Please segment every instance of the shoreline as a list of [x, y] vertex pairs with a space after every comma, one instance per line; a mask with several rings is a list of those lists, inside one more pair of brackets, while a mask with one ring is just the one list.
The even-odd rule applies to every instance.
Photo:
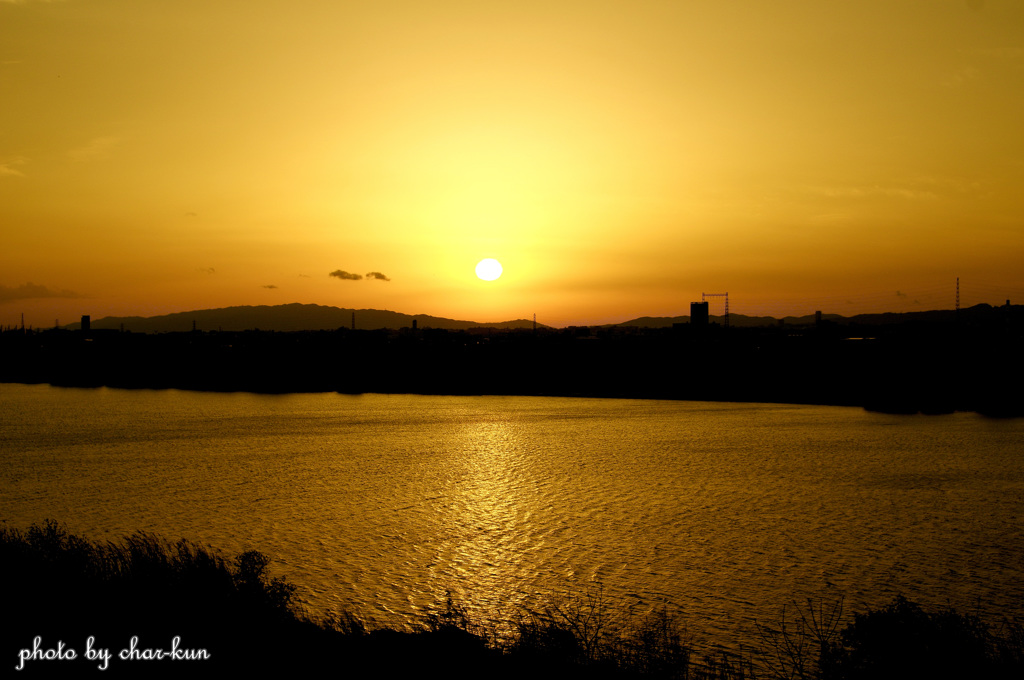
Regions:
[[[854, 406], [880, 412], [938, 414], [967, 411], [995, 417], [1024, 417], [1024, 392], [1005, 389], [1024, 382], [1024, 355], [1014, 332], [969, 333], [960, 329], [906, 329], [853, 338], [831, 326], [791, 333], [786, 329], [681, 328], [664, 329], [575, 329], [560, 332], [496, 331], [489, 333], [438, 330], [273, 332], [269, 331], [168, 333], [155, 335], [113, 332], [0, 332], [0, 381], [73, 387], [168, 388], [211, 392], [393, 394], [546, 396]], [[984, 357], [984, 363], [965, 363], [964, 357]]]
[[853, 403], [837, 400], [774, 400], [766, 398], [757, 399], [703, 398], [699, 396], [676, 396], [659, 393], [654, 394], [646, 393], [541, 392], [535, 392], [405, 391], [386, 391], [370, 389], [359, 391], [326, 388], [312, 389], [262, 389], [250, 386], [204, 386], [169, 384], [147, 385], [134, 382], [124, 383], [113, 381], [97, 383], [92, 381], [82, 382], [37, 380], [18, 380], [0, 376], [0, 384], [45, 385], [58, 388], [97, 389], [102, 388], [132, 390], [176, 390], [213, 393], [245, 393], [265, 395], [322, 394], [333, 393], [349, 395], [374, 394], [409, 394], [423, 396], [445, 396], [478, 397], [487, 396], [604, 399], [657, 400], [745, 404], [764, 404], [844, 407], [891, 415], [910, 415], [940, 416], [958, 413], [974, 413], [988, 418], [1007, 419], [1024, 417], [1024, 409], [1011, 406], [990, 405], [980, 408], [956, 408], [931, 404], [922, 405], [909, 402], [891, 401], [887, 403]]
[[803, 663], [800, 677], [919, 677], [1017, 677], [1024, 668], [1024, 624], [1015, 620], [997, 625], [949, 608], [926, 609], [899, 596], [884, 607], [844, 616], [841, 600], [795, 606], [787, 629], [784, 607], [777, 622], [758, 626], [759, 638], [738, 653], [703, 648], [686, 633], [686, 623], [678, 610], [663, 608], [640, 620], [619, 617], [596, 589], [520, 613], [507, 623], [509, 636], [473, 620], [449, 593], [445, 607], [427, 615], [416, 630], [370, 629], [357, 614], [345, 613], [311, 617], [293, 601], [294, 585], [268, 573], [269, 557], [251, 550], [230, 558], [182, 539], [174, 543], [140, 532], [106, 543], [88, 541], [50, 520], [23, 531], [0, 526], [0, 554], [8, 600], [8, 620], [17, 630], [2, 645], [5, 659], [31, 671], [134, 674], [140, 669], [160, 677], [185, 671], [205, 677], [237, 669], [316, 672], [338, 670], [400, 678], [441, 666], [449, 677], [564, 677], [729, 679], [775, 677]]

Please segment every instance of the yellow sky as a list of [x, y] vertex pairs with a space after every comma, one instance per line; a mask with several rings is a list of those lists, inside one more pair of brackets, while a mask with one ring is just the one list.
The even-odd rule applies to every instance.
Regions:
[[[728, 292], [733, 313], [780, 315], [950, 308], [959, 275], [963, 305], [1024, 297], [1024, 7], [1018, 0], [805, 0], [483, 1], [124, 0], [0, 1], [0, 324], [72, 322], [82, 315], [148, 315], [213, 307], [301, 302], [490, 321], [531, 317], [555, 326], [684, 314], [702, 292]], [[476, 279], [473, 266], [485, 256], [501, 260], [505, 275], [490, 284]], [[329, 277], [335, 271], [384, 273], [391, 281]]]

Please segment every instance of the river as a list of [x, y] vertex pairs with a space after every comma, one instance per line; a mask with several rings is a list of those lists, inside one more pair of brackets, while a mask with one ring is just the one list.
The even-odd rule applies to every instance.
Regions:
[[411, 626], [442, 605], [448, 592], [480, 620], [507, 620], [515, 611], [599, 588], [614, 612], [642, 614], [665, 604], [681, 612], [695, 638], [730, 647], [750, 641], [755, 621], [774, 621], [786, 603], [844, 598], [847, 612], [885, 604], [897, 593], [931, 606], [948, 604], [993, 618], [1024, 612], [1024, 420], [995, 420], [972, 414], [896, 416], [847, 407], [536, 397], [214, 393], [174, 391], [57, 388], [44, 385], [0, 384], [0, 522], [20, 529], [52, 517], [90, 539], [113, 539], [140, 530], [237, 552], [254, 547], [272, 557], [271, 570], [297, 584], [300, 601], [312, 613], [349, 610], [380, 625]]

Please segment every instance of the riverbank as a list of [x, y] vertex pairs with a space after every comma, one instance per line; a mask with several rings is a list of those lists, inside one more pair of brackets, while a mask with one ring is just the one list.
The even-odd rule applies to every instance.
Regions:
[[420, 331], [210, 332], [156, 334], [53, 331], [0, 333], [0, 382], [45, 383], [60, 386], [239, 391], [262, 393], [324, 392], [453, 395], [551, 396], [856, 406], [883, 412], [940, 414], [967, 410], [998, 417], [1024, 416], [1024, 394], [1014, 388], [1024, 380], [1024, 359], [1015, 333], [973, 333], [957, 328], [923, 332], [880, 330], [877, 336], [851, 337], [830, 327], [788, 333], [781, 329], [683, 329], [570, 329], [562, 331]]
[[1012, 678], [1024, 671], [1024, 627], [1018, 622], [1005, 622], [998, 628], [954, 610], [926, 611], [900, 597], [882, 609], [856, 614], [852, 623], [841, 629], [839, 603], [802, 608], [772, 627], [760, 627], [760, 640], [751, 641], [747, 657], [698, 653], [701, 645], [687, 636], [682, 618], [666, 609], [638, 621], [617, 617], [596, 590], [534, 611], [521, 612], [502, 629], [472, 621], [450, 596], [444, 608], [425, 618], [418, 630], [369, 629], [355, 614], [312, 616], [293, 604], [294, 586], [268, 573], [269, 558], [252, 550], [228, 559], [210, 548], [139, 533], [114, 542], [98, 543], [71, 534], [54, 521], [22, 532], [0, 527], [0, 560], [10, 634], [4, 640], [2, 658], [27, 676], [72, 677], [80, 674], [213, 677], [229, 671], [355, 677], [403, 678], [436, 673], [452, 678], [506, 678], [537, 677], [737, 679], [763, 677], [854, 678]]

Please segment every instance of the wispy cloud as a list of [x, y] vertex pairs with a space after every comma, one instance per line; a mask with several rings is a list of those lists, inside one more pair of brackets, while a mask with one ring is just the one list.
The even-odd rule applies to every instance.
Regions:
[[879, 197], [899, 198], [911, 200], [924, 200], [937, 198], [937, 194], [931, 190], [907, 186], [888, 185], [872, 185], [868, 186], [854, 186], [820, 187], [811, 190], [828, 198], [849, 198], [853, 199]]
[[106, 156], [112, 148], [120, 142], [121, 138], [114, 136], [103, 136], [92, 139], [84, 145], [71, 150], [68, 153], [73, 160], [82, 161], [90, 160]]
[[970, 55], [977, 55], [1016, 62], [1024, 58], [1024, 48], [1018, 47], [996, 47], [992, 48], [978, 48], [958, 50], [959, 52]]
[[[349, 280], [353, 281], [364, 280], [364, 275], [353, 273], [339, 269], [329, 273], [329, 276], [344, 280]], [[383, 273], [376, 271], [371, 271], [365, 275], [366, 280], [390, 281], [391, 279]]]
[[198, 272], [206, 274], [211, 275], [215, 274], [216, 272], [215, 268], [211, 267], [201, 267], [196, 269]]
[[849, 213], [825, 213], [810, 216], [809, 221], [814, 224], [823, 224], [825, 225], [847, 223], [853, 220], [853, 215]]
[[979, 186], [976, 181], [967, 181], [962, 178], [952, 177], [940, 177], [928, 175], [919, 175], [895, 178], [891, 180], [867, 184], [823, 185], [806, 185], [801, 189], [806, 193], [832, 199], [862, 200], [877, 199], [901, 199], [911, 201], [929, 201], [952, 195], [978, 192]]
[[970, 66], [964, 66], [957, 69], [948, 75], [942, 83], [944, 87], [955, 88], [960, 87], [978, 79], [982, 73], [978, 69]]
[[266, 289], [278, 289], [278, 286], [276, 285], [271, 284], [269, 285], [263, 285], [262, 287]]
[[961, 85], [968, 81], [1002, 72], [1009, 77], [1017, 77], [1016, 73], [1006, 74], [1005, 69], [1019, 70], [1024, 68], [1024, 48], [1015, 46], [965, 48], [957, 51], [974, 66], [966, 66], [956, 71], [944, 80], [943, 84], [947, 86]]
[[0, 161], [0, 176], [10, 176], [25, 177], [24, 173], [14, 167], [18, 165], [23, 165], [28, 161], [23, 157], [14, 157]]
[[12, 287], [0, 286], [0, 302], [8, 302], [20, 300], [44, 298], [81, 298], [85, 296], [68, 290], [54, 290], [45, 286], [34, 284], [30, 282], [16, 287]]

